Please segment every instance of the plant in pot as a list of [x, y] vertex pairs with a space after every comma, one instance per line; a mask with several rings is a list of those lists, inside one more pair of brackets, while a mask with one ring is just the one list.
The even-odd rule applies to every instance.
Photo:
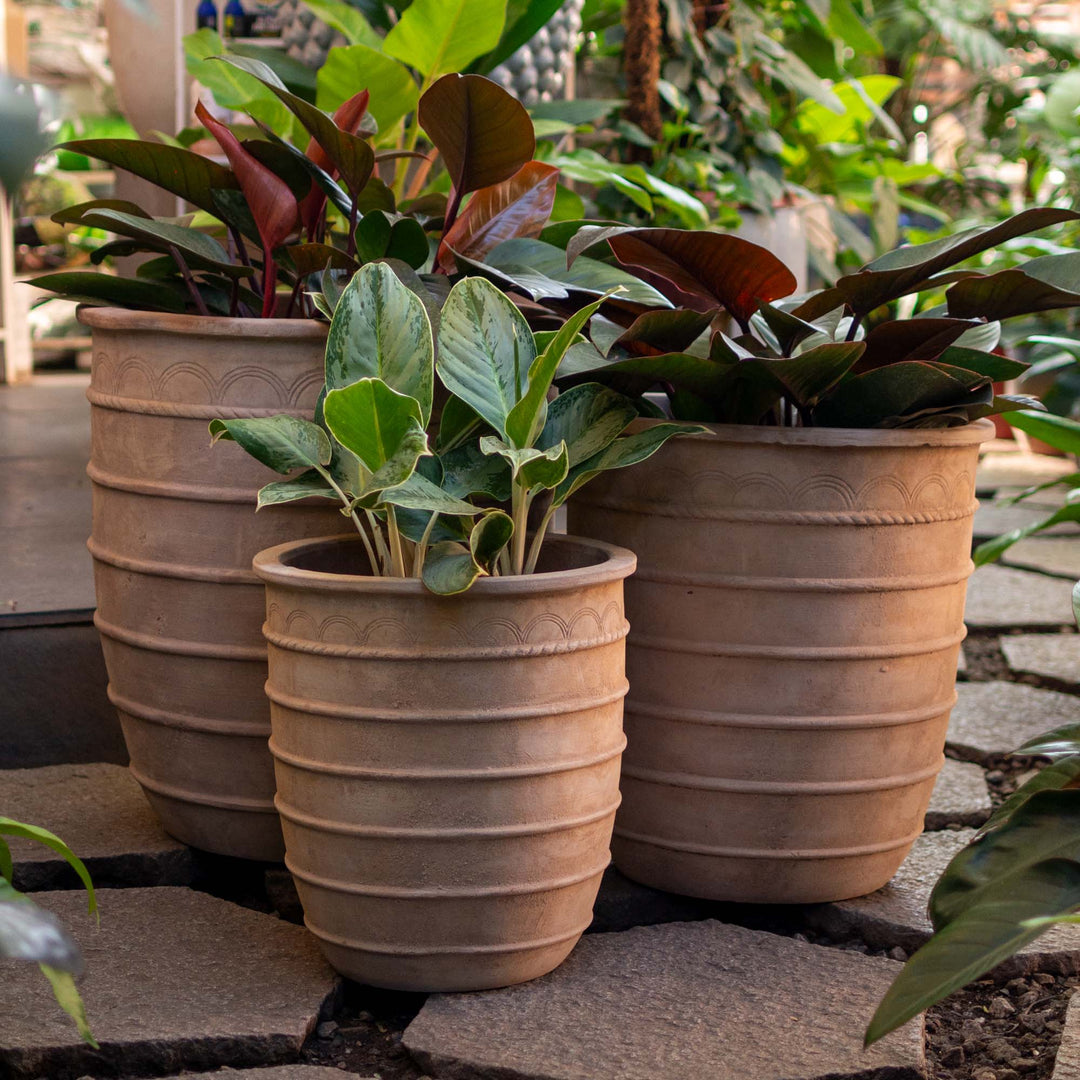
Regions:
[[554, 200], [554, 169], [531, 160], [535, 142], [527, 112], [498, 86], [478, 76], [447, 75], [433, 83], [415, 106], [425, 134], [446, 165], [454, 192], [399, 205], [379, 175], [380, 161], [400, 161], [399, 151], [375, 152], [367, 140], [372, 128], [367, 90], [352, 94], [331, 117], [292, 92], [262, 62], [234, 56], [215, 63], [275, 97], [311, 136], [305, 152], [272, 136], [242, 139], [199, 107], [199, 116], [228, 160], [228, 167], [179, 145], [133, 140], [80, 140], [67, 146], [155, 183], [197, 209], [179, 219], [155, 219], [133, 204], [99, 199], [57, 214], [57, 221], [105, 228], [118, 236], [94, 256], [150, 254], [132, 278], [84, 271], [43, 275], [34, 284], [96, 306], [80, 310], [93, 332], [92, 411], [93, 553], [100, 630], [110, 677], [110, 695], [120, 713], [134, 772], [169, 833], [198, 848], [252, 859], [279, 859], [283, 851], [268, 751], [261, 585], [250, 568], [252, 555], [286, 537], [324, 535], [332, 526], [334, 513], [318, 503], [296, 506], [287, 519], [250, 515], [246, 508], [267, 476], [257, 463], [227, 466], [209, 452], [202, 434], [211, 417], [309, 416], [321, 386], [326, 324], [300, 315], [330, 311], [348, 277], [365, 263], [384, 259], [436, 309], [457, 267], [445, 241], [474, 262], [501, 240], [536, 236]]
[[[487, 280], [466, 277], [451, 289], [434, 336], [423, 304], [382, 264], [359, 271], [338, 302], [326, 349], [326, 390], [313, 423], [286, 416], [214, 420], [210, 429], [289, 477], [262, 488], [259, 507], [315, 496], [339, 502], [353, 534], [298, 540], [258, 553], [253, 566], [266, 587], [266, 635], [277, 794], [287, 852], [309, 927], [338, 971], [365, 983], [410, 990], [467, 990], [505, 985], [539, 976], [560, 964], [586, 927], [609, 852], [623, 745], [624, 637], [622, 581], [634, 568], [633, 554], [613, 545], [547, 533], [555, 509], [596, 475], [644, 460], [673, 435], [702, 430], [674, 422], [623, 435], [638, 411], [626, 397], [592, 382], [548, 399], [555, 370], [600, 302], [587, 306], [556, 330], [534, 334], [512, 302]], [[450, 395], [436, 430], [431, 421], [436, 378]], [[530, 536], [527, 526], [533, 508], [540, 522]]]
[[[946, 724], [952, 704], [970, 555], [977, 446], [993, 432], [985, 416], [1038, 403], [993, 396], [992, 383], [1021, 373], [1025, 365], [994, 354], [999, 318], [1078, 303], [1075, 254], [1034, 260], [997, 274], [952, 268], [1012, 237], [1077, 217], [1072, 211], [1043, 209], [925, 245], [897, 249], [809, 298], [790, 299], [794, 278], [769, 252], [729, 235], [654, 229], [586, 228], [568, 244], [568, 256], [604, 248], [676, 305], [620, 325], [593, 318], [590, 345], [578, 345], [559, 371], [560, 386], [595, 380], [632, 395], [657, 390], [674, 418], [707, 422], [712, 434], [670, 444], [625, 482], [617, 473], [603, 478], [569, 503], [570, 531], [623, 543], [638, 555], [637, 575], [627, 584], [629, 696], [626, 703], [627, 753], [612, 853], [626, 875], [658, 888], [715, 899], [768, 902], [821, 902], [868, 893], [888, 881], [918, 835], [943, 754]], [[906, 296], [924, 296], [918, 316], [895, 318], [889, 304]]]

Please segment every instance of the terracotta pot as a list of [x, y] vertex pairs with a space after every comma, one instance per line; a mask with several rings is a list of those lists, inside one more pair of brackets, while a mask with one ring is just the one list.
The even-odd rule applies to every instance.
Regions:
[[635, 567], [631, 552], [590, 541], [552, 537], [537, 575], [483, 579], [464, 595], [437, 598], [415, 580], [362, 577], [366, 564], [356, 536], [287, 544], [259, 554], [254, 567], [266, 584], [272, 740], [287, 857], [311, 929], [332, 965], [351, 979], [388, 988], [430, 991], [478, 990], [526, 981], [551, 971], [567, 956], [587, 926], [609, 851], [623, 746], [622, 703], [625, 692], [622, 581]]
[[918, 835], [942, 756], [946, 726], [952, 703], [970, 556], [977, 444], [993, 435], [993, 424], [984, 422], [939, 432], [715, 426], [711, 435], [674, 440], [631, 472], [611, 472], [590, 484], [570, 506], [571, 529], [624, 544], [638, 554], [639, 569], [625, 590], [632, 630], [628, 642], [627, 752], [613, 850], [616, 865], [631, 878], [659, 888], [711, 899], [788, 903], [827, 901], [868, 893], [888, 882]]
[[91, 402], [92, 450], [88, 472], [93, 483], [92, 551], [98, 609], [94, 620], [101, 634], [109, 678], [109, 696], [118, 709], [134, 773], [169, 834], [200, 849], [247, 858], [281, 859], [283, 846], [273, 800], [273, 765], [268, 751], [269, 711], [265, 699], [266, 653], [261, 634], [263, 590], [250, 565], [256, 552], [285, 538], [323, 533], [339, 526], [340, 516], [325, 502], [254, 512], [256, 490], [276, 475], [230, 444], [211, 448], [207, 425], [213, 417], [265, 416], [284, 411], [310, 417], [321, 384], [325, 325], [316, 322], [193, 317], [108, 309], [82, 309], [80, 317], [93, 331]]

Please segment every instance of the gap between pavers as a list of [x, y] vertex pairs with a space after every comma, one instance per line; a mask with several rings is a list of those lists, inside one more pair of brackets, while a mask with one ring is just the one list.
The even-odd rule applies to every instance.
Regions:
[[[303, 1065], [287, 1065], [267, 1068], [259, 1068], [247, 1070], [237, 1070], [226, 1068], [211, 1072], [194, 1073], [186, 1072], [163, 1078], [163, 1080], [339, 1080], [343, 1077], [355, 1078], [360, 1075], [332, 1067]], [[369, 1077], [364, 1080], [377, 1080], [377, 1078]]]
[[[1028, 673], [1066, 683], [1080, 684], [1080, 634], [1024, 634], [1020, 635], [1006, 635], [1001, 638], [1001, 646], [1009, 666], [1015, 672]], [[1080, 701], [1077, 705], [1077, 721], [1080, 722]]]
[[935, 784], [925, 819], [925, 828], [930, 831], [944, 829], [954, 825], [981, 826], [989, 817], [992, 811], [992, 805], [984, 771], [980, 765], [949, 759], [945, 762]]
[[1038, 535], [1017, 542], [1001, 556], [1001, 564], [1066, 577], [1074, 582], [1080, 578], [1080, 543], [1076, 536], [1060, 537]]
[[[868, 896], [807, 908], [804, 916], [811, 927], [835, 939], [856, 938], [875, 948], [900, 947], [910, 953], [926, 942], [932, 933], [927, 907], [932, 889], [950, 861], [977, 834], [971, 829], [926, 833], [917, 840], [905, 862], [889, 884]], [[1053, 927], [1036, 940], [1023, 947], [1017, 955], [1003, 962], [997, 970], [1003, 978], [1024, 975], [1039, 970], [1062, 974], [1080, 974], [1080, 925], [1063, 925]]]
[[[0, 811], [5, 816], [53, 831], [85, 862], [97, 887], [180, 885], [190, 884], [196, 869], [191, 849], [165, 834], [139, 786], [126, 767], [113, 764], [82, 764], [0, 771]], [[19, 839], [10, 840], [15, 872], [14, 886], [25, 891], [78, 887], [78, 877], [60, 856], [40, 843]]]
[[1023, 489], [1060, 478], [1075, 472], [1075, 467], [1069, 458], [1012, 451], [1002, 451], [990, 450], [981, 456], [976, 471], [975, 483], [976, 491], [981, 494], [1007, 488]]
[[1057, 727], [1080, 722], [1080, 699], [1068, 694], [1005, 681], [958, 683], [957, 688], [958, 700], [952, 711], [947, 736], [947, 745], [961, 757], [977, 761], [1014, 751], [1027, 741]]
[[0, 1075], [7, 1080], [75, 1080], [86, 1075], [159, 1075], [184, 1069], [198, 1071], [223, 1066], [269, 1066], [295, 1061], [305, 1038], [338, 991], [338, 980], [304, 929], [190, 889], [170, 888], [99, 889], [100, 925], [88, 916], [85, 895], [74, 891], [38, 893], [34, 900], [57, 915], [78, 941], [86, 959], [86, 972], [79, 983], [90, 1025], [101, 1047], [96, 1051], [80, 1041], [71, 1019], [57, 1007], [45, 979], [33, 964], [6, 965], [3, 1008], [0, 1012]]
[[404, 1035], [404, 1045], [424, 1069], [441, 1080], [645, 1080], [699, 1077], [720, 1080], [916, 1080], [926, 1077], [921, 1017], [866, 1051], [861, 1046], [862, 1031], [901, 964], [713, 921], [669, 924], [585, 937], [560, 969], [532, 983], [485, 993], [431, 996]]
[[976, 570], [968, 581], [964, 620], [970, 629], [1040, 628], [1051, 629], [1074, 626], [1071, 598], [1072, 584], [1066, 579], [998, 565], [987, 565]]

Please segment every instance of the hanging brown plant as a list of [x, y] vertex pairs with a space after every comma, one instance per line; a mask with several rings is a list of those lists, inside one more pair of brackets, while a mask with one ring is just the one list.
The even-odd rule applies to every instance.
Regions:
[[662, 131], [659, 94], [661, 23], [658, 0], [627, 0], [624, 15], [626, 35], [624, 50], [624, 70], [627, 86], [627, 99], [626, 117], [652, 138], [660, 138]]

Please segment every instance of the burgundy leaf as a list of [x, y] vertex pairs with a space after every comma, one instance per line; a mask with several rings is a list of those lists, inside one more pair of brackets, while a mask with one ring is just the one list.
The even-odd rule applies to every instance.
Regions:
[[549, 218], [554, 202], [559, 171], [556, 167], [537, 161], [529, 161], [511, 177], [501, 183], [483, 188], [475, 193], [466, 207], [443, 237], [438, 254], [438, 264], [449, 273], [454, 269], [454, 252], [479, 261], [499, 243], [517, 237], [537, 237]]
[[630, 268], [674, 303], [703, 313], [721, 305], [745, 327], [761, 302], [769, 302], [790, 295], [796, 288], [795, 276], [768, 250], [741, 238], [718, 232], [656, 228], [643, 228], [607, 237], [611, 248], [620, 263]]

